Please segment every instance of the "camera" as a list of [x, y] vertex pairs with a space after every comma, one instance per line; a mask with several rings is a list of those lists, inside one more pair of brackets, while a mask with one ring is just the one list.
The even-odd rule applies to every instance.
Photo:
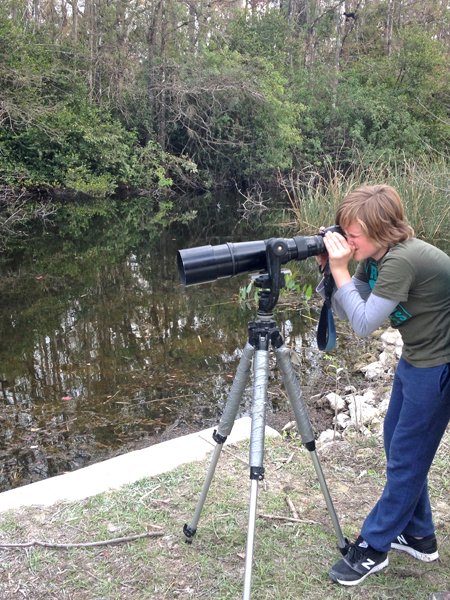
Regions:
[[324, 254], [326, 250], [323, 238], [328, 231], [343, 233], [339, 226], [335, 225], [326, 228], [317, 235], [307, 236], [298, 236], [291, 238], [272, 238], [265, 240], [221, 244], [216, 246], [208, 245], [188, 249], [178, 250], [177, 255], [177, 264], [181, 283], [185, 286], [211, 282], [221, 278], [231, 277], [242, 273], [256, 271], [265, 271], [267, 267], [267, 254], [268, 248], [277, 248], [277, 242], [282, 251], [280, 255], [280, 261], [284, 264], [292, 260], [303, 260], [309, 257]]

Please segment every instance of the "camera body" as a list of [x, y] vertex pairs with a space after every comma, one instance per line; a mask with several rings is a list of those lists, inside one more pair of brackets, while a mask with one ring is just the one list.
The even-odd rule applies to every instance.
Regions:
[[335, 232], [339, 233], [343, 236], [345, 237], [345, 234], [341, 227], [337, 225], [333, 225], [325, 228], [323, 228], [325, 229], [318, 234], [322, 236], [323, 238], [327, 232]]
[[[241, 273], [267, 270], [267, 256], [268, 248], [276, 247], [276, 238], [265, 240], [223, 244], [214, 246], [208, 245], [187, 249], [179, 250], [177, 254], [177, 262], [180, 279], [183, 285], [187, 286], [214, 281], [218, 279], [237, 275]], [[317, 235], [309, 236], [297, 236], [293, 238], [279, 238], [280, 245], [283, 249], [283, 255], [279, 258], [283, 264], [293, 260], [303, 260], [311, 256], [316, 256], [327, 252], [322, 238], [329, 231], [335, 231], [344, 234], [338, 225], [334, 225], [326, 228]]]

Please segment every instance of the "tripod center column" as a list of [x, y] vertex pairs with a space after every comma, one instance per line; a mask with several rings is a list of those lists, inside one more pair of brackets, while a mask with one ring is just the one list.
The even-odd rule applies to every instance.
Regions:
[[251, 479], [255, 479], [262, 480], [264, 476], [263, 460], [264, 456], [264, 441], [266, 414], [266, 405], [268, 384], [269, 366], [269, 350], [256, 350], [254, 358], [253, 402], [252, 407], [251, 435], [250, 452], [250, 475]]

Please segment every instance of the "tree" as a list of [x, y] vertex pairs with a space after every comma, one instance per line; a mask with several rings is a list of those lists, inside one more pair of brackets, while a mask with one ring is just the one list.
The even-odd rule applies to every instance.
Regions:
[[311, 161], [317, 165], [329, 159], [347, 164], [362, 148], [372, 157], [388, 152], [391, 157], [418, 152], [424, 147], [446, 151], [448, 74], [444, 59], [448, 59], [450, 18], [445, 0], [420, 3], [415, 0], [254, 0], [85, 0], [4, 0], [0, 8], [1, 160], [3, 182], [33, 185], [76, 185], [77, 189], [110, 191], [142, 180], [143, 170], [138, 160], [167, 161], [165, 174], [152, 168], [150, 179], [165, 183], [174, 164], [197, 162], [210, 181], [229, 182], [235, 179], [273, 178], [275, 171]]

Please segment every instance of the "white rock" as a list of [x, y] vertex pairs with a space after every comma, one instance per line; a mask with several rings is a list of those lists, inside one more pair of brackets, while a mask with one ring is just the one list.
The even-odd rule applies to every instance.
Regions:
[[327, 429], [320, 434], [317, 441], [319, 445], [321, 445], [335, 441], [342, 438], [341, 434], [331, 429]]
[[369, 388], [364, 393], [362, 399], [363, 402], [369, 405], [374, 406], [377, 404], [377, 400], [378, 400], [376, 392], [373, 389]]
[[339, 412], [334, 418], [332, 423], [336, 424], [343, 429], [346, 429], [352, 422], [350, 417], [347, 413], [343, 412]]
[[390, 345], [396, 345], [403, 344], [401, 336], [398, 330], [392, 328], [388, 328], [380, 337], [381, 341], [385, 344]]
[[339, 395], [333, 392], [331, 392], [326, 395], [326, 398], [331, 408], [336, 411], [344, 409], [346, 405], [344, 399]]
[[365, 377], [370, 380], [371, 380], [383, 377], [385, 371], [384, 367], [380, 362], [376, 361], [362, 368], [361, 367], [361, 371], [365, 373]]
[[355, 396], [353, 402], [349, 404], [349, 410], [351, 421], [357, 426], [363, 425], [367, 425], [377, 414], [377, 409], [369, 405], [364, 402], [362, 396]]
[[392, 354], [392, 353], [385, 350], [379, 356], [379, 362], [384, 366], [388, 365], [392, 360], [393, 359]]
[[286, 433], [296, 429], [297, 425], [296, 421], [294, 420], [292, 420], [285, 424], [283, 428], [282, 429], [282, 433]]

